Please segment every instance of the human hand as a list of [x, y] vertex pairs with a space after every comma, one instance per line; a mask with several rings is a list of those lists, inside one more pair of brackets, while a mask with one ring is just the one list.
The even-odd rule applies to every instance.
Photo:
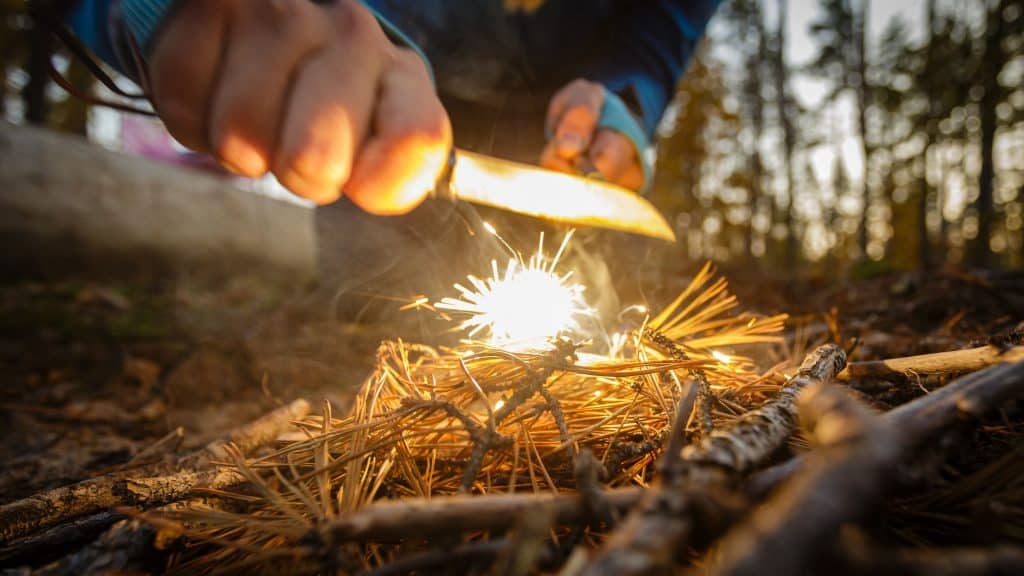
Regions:
[[582, 79], [576, 79], [564, 87], [552, 98], [547, 115], [547, 132], [552, 135], [541, 156], [541, 165], [547, 168], [567, 172], [589, 172], [596, 169], [606, 180], [633, 190], [638, 190], [644, 186], [644, 171], [637, 149], [631, 140], [618, 131], [598, 126], [606, 91], [602, 85]]
[[446, 162], [452, 140], [450, 122], [434, 90], [427, 66], [414, 51], [392, 45], [371, 12], [354, 0], [317, 4], [308, 0], [185, 0], [172, 13], [156, 40], [147, 67], [153, 104], [172, 135], [189, 148], [211, 154], [234, 173], [254, 178], [271, 171], [288, 190], [320, 204], [332, 202], [343, 193], [368, 212], [385, 215], [406, 212], [417, 206], [433, 187]]

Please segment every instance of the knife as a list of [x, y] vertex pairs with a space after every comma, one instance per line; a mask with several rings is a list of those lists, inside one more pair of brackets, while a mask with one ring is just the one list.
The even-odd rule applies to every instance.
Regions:
[[463, 150], [457, 149], [451, 154], [447, 168], [435, 188], [433, 196], [494, 207], [532, 216], [575, 225], [594, 226], [639, 234], [674, 242], [675, 234], [659, 211], [647, 200], [628, 189], [600, 180], [559, 172]]

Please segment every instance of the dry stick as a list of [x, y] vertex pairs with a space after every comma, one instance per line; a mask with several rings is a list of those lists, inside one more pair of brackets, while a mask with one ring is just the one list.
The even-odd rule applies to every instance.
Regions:
[[845, 573], [854, 575], [873, 576], [1018, 576], [1024, 573], [1024, 547], [998, 546], [990, 548], [963, 548], [916, 550], [856, 550], [846, 552], [847, 568]]
[[[706, 373], [700, 367], [689, 370], [691, 375], [698, 385], [697, 410], [697, 419], [701, 438], [708, 436], [713, 431], [714, 425], [712, 417], [712, 405], [714, 398]], [[644, 336], [675, 360], [688, 360], [689, 356], [682, 347], [659, 331], [648, 328], [644, 332]]]
[[[984, 370], [961, 377], [945, 386], [890, 411], [881, 417], [888, 429], [905, 430], [908, 436], [915, 437], [930, 434], [966, 415], [977, 417], [997, 406], [1006, 399], [1019, 395], [1018, 388], [1024, 376], [1024, 362], [991, 366]], [[759, 499], [799, 471], [806, 464], [807, 458], [798, 457], [753, 475], [747, 485], [746, 491], [753, 499]]]
[[[224, 487], [226, 482], [241, 480], [233, 469], [187, 470], [166, 476], [158, 476], [166, 468], [156, 465], [133, 471], [133, 478], [124, 473], [109, 474], [45, 492], [0, 506], [0, 543], [30, 534], [75, 517], [96, 513], [119, 505], [160, 503], [181, 497], [197, 487]], [[251, 449], [275, 438], [288, 428], [291, 422], [304, 416], [310, 410], [306, 400], [299, 399], [237, 429], [224, 438], [210, 443], [202, 449], [181, 459], [178, 465], [179, 469], [197, 468], [226, 457], [225, 447], [231, 443]]]
[[813, 453], [805, 470], [785, 486], [780, 494], [763, 507], [755, 509], [747, 522], [729, 532], [720, 545], [721, 562], [711, 572], [716, 576], [733, 576], [763, 574], [797, 574], [809, 572], [818, 554], [837, 537], [841, 519], [856, 521], [867, 517], [882, 498], [884, 485], [879, 480], [884, 468], [892, 466], [900, 453], [892, 438], [888, 438], [878, 419], [864, 406], [840, 389], [819, 384], [806, 390], [800, 397], [801, 420], [821, 449]]
[[55, 550], [70, 550], [92, 541], [120, 519], [122, 515], [112, 512], [103, 512], [73, 520], [53, 527], [45, 531], [20, 538], [0, 547], [0, 569], [33, 564], [53, 558]]
[[[348, 541], [386, 541], [435, 536], [443, 534], [489, 530], [502, 530], [510, 528], [524, 513], [533, 513], [540, 508], [551, 508], [557, 524], [574, 524], [585, 521], [589, 512], [582, 496], [576, 494], [530, 493], [467, 495], [379, 502], [322, 524], [317, 530], [323, 542], [329, 546]], [[613, 510], [620, 512], [629, 509], [639, 501], [643, 492], [642, 487], [628, 487], [607, 491], [604, 497]]]
[[909, 378], [931, 375], [957, 375], [980, 370], [996, 364], [1017, 362], [1024, 359], [1024, 345], [1005, 349], [989, 345], [976, 348], [882, 360], [850, 363], [838, 378], [844, 380], [848, 379]]
[[889, 412], [885, 417], [875, 418], [850, 397], [834, 389], [813, 389], [801, 401], [804, 415], [819, 442], [830, 447], [806, 457], [800, 473], [783, 487], [777, 497], [754, 513], [749, 522], [726, 537], [721, 546], [724, 561], [717, 567], [716, 574], [806, 573], [810, 568], [811, 555], [794, 553], [794, 550], [820, 550], [835, 540], [842, 525], [861, 520], [880, 503], [895, 479], [899, 464], [924, 443], [950, 426], [966, 420], [976, 420], [1012, 399], [1024, 397], [1024, 362], [995, 366], [960, 379], [944, 388]]
[[[773, 401], [741, 417], [728, 429], [715, 431], [697, 445], [685, 448], [682, 452], [685, 474], [672, 473], [671, 465], [631, 514], [610, 536], [606, 544], [582, 572], [594, 576], [656, 573], [669, 570], [678, 551], [683, 550], [693, 530], [694, 517], [699, 513], [691, 496], [694, 491], [714, 485], [724, 477], [745, 472], [767, 459], [785, 441], [795, 426], [795, 398], [800, 391], [810, 385], [832, 380], [845, 364], [845, 353], [837, 346], [828, 344], [818, 348], [806, 357], [797, 375], [791, 378]], [[666, 459], [672, 458], [672, 449], [666, 449]]]

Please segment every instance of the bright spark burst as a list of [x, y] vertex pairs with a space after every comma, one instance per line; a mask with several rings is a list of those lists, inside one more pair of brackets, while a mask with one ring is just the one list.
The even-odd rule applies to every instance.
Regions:
[[[491, 262], [491, 276], [485, 279], [470, 275], [467, 279], [469, 285], [454, 284], [460, 296], [443, 298], [435, 307], [465, 317], [459, 328], [467, 330], [469, 337], [508, 349], [538, 349], [546, 347], [552, 338], [580, 330], [579, 317], [593, 314], [583, 299], [584, 286], [572, 280], [572, 271], [559, 275], [554, 271], [572, 236], [572, 230], [565, 236], [556, 254], [550, 260], [544, 253], [544, 234], [541, 234], [537, 252], [524, 262], [518, 254], [511, 258], [502, 270], [496, 261]], [[485, 229], [494, 235], [515, 255], [514, 250], [501, 238], [490, 224], [485, 224]]]

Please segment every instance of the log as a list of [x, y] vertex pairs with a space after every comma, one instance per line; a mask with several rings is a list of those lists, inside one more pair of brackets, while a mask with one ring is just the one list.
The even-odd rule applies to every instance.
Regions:
[[82, 271], [91, 274], [205, 273], [215, 278], [240, 275], [254, 275], [291, 286], [313, 279], [316, 275], [317, 251], [313, 210], [299, 204], [239, 189], [229, 179], [106, 150], [81, 138], [0, 122], [0, 219], [0, 237], [19, 249], [5, 251], [0, 257], [8, 274], [19, 269], [52, 277]]
[[215, 468], [211, 470], [183, 469], [184, 467], [207, 466], [215, 457], [222, 456], [225, 444], [234, 440], [251, 449], [278, 436], [286, 430], [293, 420], [303, 417], [310, 410], [306, 400], [298, 399], [247, 424], [181, 460], [180, 472], [166, 476], [158, 473], [163, 469], [158, 464], [133, 471], [133, 477], [123, 473], [110, 474], [44, 492], [0, 506], [0, 544], [45, 529], [72, 518], [96, 513], [121, 505], [151, 505], [182, 497], [198, 487], [223, 487], [242, 481], [242, 477], [232, 468]]

